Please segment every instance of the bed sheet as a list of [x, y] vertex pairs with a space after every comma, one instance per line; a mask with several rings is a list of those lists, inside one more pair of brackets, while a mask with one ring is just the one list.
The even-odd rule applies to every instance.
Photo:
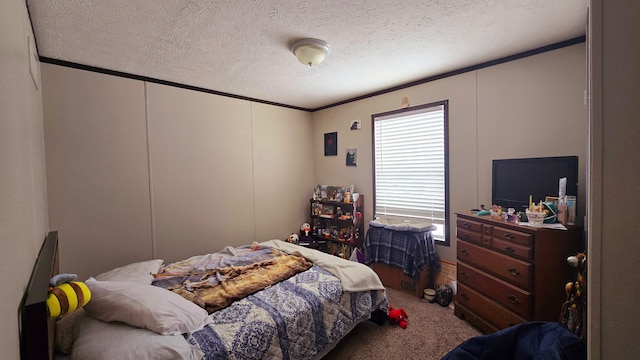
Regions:
[[357, 323], [370, 317], [371, 312], [377, 309], [386, 312], [388, 308], [385, 290], [374, 290], [359, 292], [343, 292], [340, 280], [319, 266], [313, 264], [311, 268], [292, 277], [236, 302], [229, 306], [210, 315], [214, 323], [190, 335], [186, 340], [192, 345], [205, 353], [205, 359], [263, 359], [267, 358], [290, 359], [312, 359], [333, 346]]

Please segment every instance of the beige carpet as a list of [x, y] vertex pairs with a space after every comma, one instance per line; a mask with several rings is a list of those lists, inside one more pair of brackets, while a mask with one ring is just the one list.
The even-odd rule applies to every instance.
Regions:
[[467, 323], [454, 316], [452, 308], [442, 307], [435, 303], [429, 303], [421, 302], [417, 297], [387, 287], [387, 294], [390, 304], [395, 308], [404, 308], [408, 315], [408, 328], [402, 329], [396, 325], [385, 324], [381, 326], [370, 321], [366, 321], [360, 324], [349, 334], [327, 355], [324, 359], [398, 359], [407, 360], [418, 359], [423, 360], [440, 359], [451, 350], [464, 341], [481, 333]]

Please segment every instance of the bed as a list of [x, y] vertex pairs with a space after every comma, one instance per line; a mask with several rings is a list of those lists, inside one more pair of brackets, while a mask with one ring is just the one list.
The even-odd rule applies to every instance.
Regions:
[[[152, 260], [128, 265], [100, 274], [85, 281], [92, 291], [92, 298], [87, 306], [64, 317], [55, 323], [49, 318], [45, 303], [48, 281], [57, 270], [57, 233], [53, 232], [46, 238], [35, 265], [22, 308], [21, 350], [23, 359], [69, 358], [74, 359], [256, 359], [271, 358], [294, 359], [320, 359], [359, 323], [371, 318], [373, 314], [386, 315], [388, 305], [384, 287], [375, 273], [364, 265], [278, 240], [251, 244], [258, 248], [271, 248], [287, 254], [302, 257], [311, 263], [308, 268], [218, 309], [210, 313], [187, 299], [151, 283], [155, 278], [148, 273], [163, 274], [163, 269], [172, 264], [163, 264], [161, 260]], [[159, 317], [155, 312], [170, 313]], [[66, 356], [60, 349], [70, 353]]]

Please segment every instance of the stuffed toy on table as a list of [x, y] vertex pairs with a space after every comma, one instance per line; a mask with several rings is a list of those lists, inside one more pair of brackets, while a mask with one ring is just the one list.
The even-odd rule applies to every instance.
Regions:
[[49, 294], [46, 302], [50, 317], [56, 318], [72, 312], [86, 305], [91, 300], [91, 293], [88, 287], [82, 282], [75, 281], [78, 276], [74, 274], [58, 274], [50, 280]]

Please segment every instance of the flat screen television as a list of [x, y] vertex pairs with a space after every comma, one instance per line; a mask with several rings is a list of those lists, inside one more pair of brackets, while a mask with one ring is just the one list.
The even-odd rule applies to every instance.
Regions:
[[523, 211], [529, 204], [530, 195], [535, 203], [545, 200], [546, 196], [558, 196], [559, 188], [559, 178], [567, 177], [566, 195], [577, 195], [578, 181], [578, 156], [561, 156], [559, 157], [520, 158], [514, 159], [501, 159], [493, 160], [492, 169], [492, 204], [499, 205], [503, 208], [513, 208], [517, 211]]

